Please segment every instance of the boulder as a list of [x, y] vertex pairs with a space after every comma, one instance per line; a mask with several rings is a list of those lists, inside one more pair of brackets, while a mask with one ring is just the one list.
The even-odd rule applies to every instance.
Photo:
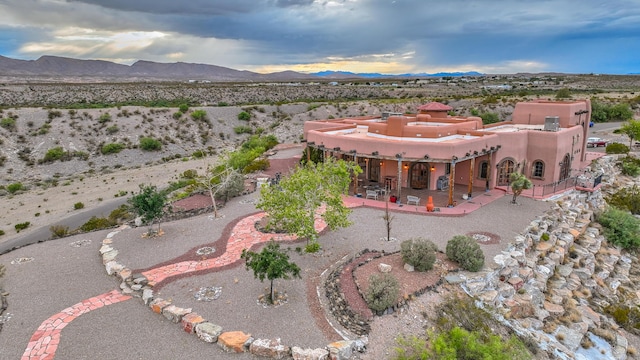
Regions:
[[329, 352], [324, 349], [303, 349], [299, 347], [294, 346], [292, 349], [292, 356], [294, 360], [329, 360]]
[[289, 347], [282, 344], [280, 338], [276, 339], [257, 339], [253, 341], [249, 347], [249, 351], [254, 355], [266, 357], [274, 359], [283, 359], [289, 356], [290, 352], [291, 351]]
[[222, 327], [218, 325], [208, 322], [204, 322], [196, 325], [195, 332], [199, 339], [205, 342], [209, 343], [213, 343], [217, 341], [219, 336], [222, 332]]
[[392, 266], [387, 264], [381, 263], [378, 266], [379, 271], [383, 273], [390, 273], [392, 269]]
[[232, 331], [221, 333], [218, 337], [218, 345], [228, 352], [232, 351], [237, 353], [241, 353], [246, 351], [253, 340], [250, 334], [247, 334], [241, 331]]

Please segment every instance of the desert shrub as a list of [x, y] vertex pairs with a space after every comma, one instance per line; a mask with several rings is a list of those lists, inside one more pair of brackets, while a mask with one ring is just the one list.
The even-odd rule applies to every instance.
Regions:
[[614, 207], [610, 207], [597, 217], [597, 221], [604, 227], [604, 234], [608, 241], [615, 245], [620, 246], [625, 249], [634, 249], [640, 246], [640, 220], [636, 218], [630, 213]]
[[268, 169], [270, 165], [270, 163], [268, 159], [256, 159], [246, 166], [242, 171], [246, 174], [254, 172]]
[[401, 347], [396, 348], [396, 359], [400, 360], [427, 359], [488, 359], [499, 360], [522, 359], [531, 359], [531, 355], [527, 350], [524, 344], [516, 337], [512, 336], [505, 340], [498, 335], [490, 334], [483, 334], [477, 331], [468, 331], [459, 327], [456, 327], [448, 331], [437, 334], [429, 332], [430, 343], [428, 346], [425, 340], [415, 337], [402, 337], [397, 341]]
[[5, 275], [6, 271], [6, 269], [4, 265], [0, 264], [0, 278], [1, 278]]
[[99, 123], [103, 124], [107, 122], [111, 121], [112, 118], [110, 114], [108, 113], [103, 113], [99, 118]]
[[30, 222], [26, 221], [28, 222], [19, 223], [15, 225], [14, 226], [15, 230], [18, 232], [27, 228], [30, 226]]
[[101, 152], [103, 155], [119, 153], [120, 152], [125, 148], [125, 145], [121, 143], [110, 143], [103, 145], [101, 148]]
[[546, 232], [541, 235], [541, 240], [544, 241], [548, 241], [550, 239], [550, 235]]
[[0, 229], [0, 236], [5, 235], [5, 231]]
[[628, 331], [639, 336], [640, 332], [640, 309], [636, 306], [631, 307], [625, 304], [617, 303], [609, 306], [604, 309], [605, 313], [610, 314], [617, 323]]
[[196, 110], [191, 113], [191, 118], [196, 121], [205, 121], [207, 117], [207, 115], [206, 111], [202, 110]]
[[173, 113], [172, 117], [176, 120], [178, 120], [183, 116], [183, 112], [179, 111], [174, 113]]
[[619, 164], [620, 165], [622, 174], [634, 177], [640, 175], [640, 159], [631, 156], [627, 156], [622, 158]]
[[305, 247], [305, 252], [308, 253], [315, 253], [319, 251], [320, 249], [320, 244], [316, 241], [310, 241]]
[[81, 202], [78, 202], [74, 204], [74, 209], [76, 210], [83, 209], [85, 205]]
[[186, 179], [194, 179], [198, 177], [198, 174], [196, 170], [192, 169], [187, 169], [189, 170], [185, 170], [180, 176], [181, 178]]
[[617, 191], [616, 192], [605, 197], [607, 203], [612, 206], [622, 210], [630, 211], [631, 213], [636, 215], [640, 214], [640, 187], [636, 185], [630, 187], [622, 188]]
[[420, 238], [405, 240], [401, 244], [401, 253], [403, 261], [413, 266], [416, 271], [428, 271], [432, 269], [436, 259], [436, 255], [437, 247], [432, 241]]
[[179, 107], [180, 112], [182, 113], [186, 113], [188, 111], [189, 107], [187, 104], [180, 104]]
[[250, 150], [259, 149], [264, 152], [275, 147], [278, 143], [277, 138], [273, 135], [260, 136], [258, 135], [253, 135], [244, 142], [241, 147], [242, 150]]
[[51, 233], [54, 238], [59, 238], [67, 236], [69, 233], [69, 228], [68, 226], [58, 225], [53, 225], [49, 228]]
[[243, 111], [239, 113], [237, 117], [238, 117], [239, 120], [247, 121], [250, 120], [251, 116], [251, 114], [245, 111]]
[[605, 151], [608, 154], [625, 154], [629, 153], [630, 149], [627, 145], [621, 143], [617, 143], [613, 142], [615, 143], [611, 143], [606, 146]]
[[149, 137], [141, 137], [139, 141], [141, 149], [147, 151], [156, 151], [161, 149], [162, 148], [162, 144], [159, 140]]
[[106, 218], [100, 218], [93, 216], [85, 223], [80, 227], [80, 230], [87, 232], [109, 228], [117, 224], [116, 223]]
[[198, 159], [202, 158], [207, 154], [203, 151], [201, 150], [197, 150], [193, 152], [192, 155], [193, 158]]
[[496, 113], [489, 112], [485, 112], [485, 113], [480, 114], [481, 119], [482, 117], [483, 124], [491, 124], [496, 123], [500, 121], [499, 115]]
[[56, 147], [48, 150], [45, 154], [44, 159], [43, 157], [43, 162], [47, 163], [49, 162], [53, 162], [58, 160], [62, 160], [65, 156], [65, 152], [62, 147]]
[[16, 120], [12, 118], [4, 118], [0, 120], [0, 126], [10, 131], [14, 131], [16, 128]]
[[48, 118], [51, 120], [58, 117], [61, 117], [62, 115], [61, 111], [57, 110], [49, 110], [48, 113]]
[[125, 204], [123, 204], [117, 208], [112, 211], [109, 215], [108, 220], [112, 223], [116, 224], [122, 222], [127, 221], [133, 218], [133, 214], [130, 211], [129, 207]]
[[19, 182], [15, 182], [17, 183], [8, 184], [6, 188], [9, 193], [13, 194], [21, 190], [24, 190], [25, 188], [23, 184]]
[[119, 130], [118, 126], [116, 125], [112, 125], [114, 126], [107, 127], [106, 130], [107, 134], [114, 134], [118, 132]]
[[382, 274], [374, 274], [370, 276], [369, 281], [369, 287], [368, 287], [365, 295], [365, 299], [369, 308], [375, 311], [382, 311], [392, 306], [397, 302], [400, 289], [398, 280], [392, 275], [388, 273], [384, 273]]
[[484, 255], [478, 243], [471, 237], [462, 235], [458, 235], [449, 240], [446, 247], [446, 254], [448, 258], [458, 263], [464, 270], [476, 272], [480, 270], [484, 264]]
[[247, 126], [238, 126], [234, 127], [234, 132], [239, 135], [240, 134], [242, 134], [246, 133], [251, 134], [253, 133], [253, 129], [251, 127]]

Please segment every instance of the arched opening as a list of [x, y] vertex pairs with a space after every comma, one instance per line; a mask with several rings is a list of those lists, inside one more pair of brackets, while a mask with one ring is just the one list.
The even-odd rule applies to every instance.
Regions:
[[504, 186], [509, 185], [509, 180], [510, 174], [515, 171], [515, 162], [510, 159], [504, 159], [498, 164], [498, 168], [497, 185], [500, 186]]
[[544, 176], [544, 167], [545, 169], [544, 162], [541, 160], [537, 160], [533, 162], [531, 172], [531, 177], [534, 178], [542, 179]]
[[428, 163], [412, 163], [410, 170], [410, 181], [409, 186], [414, 189], [424, 189], [429, 188], [430, 174], [430, 167]]
[[571, 164], [571, 159], [569, 154], [566, 154], [560, 164], [560, 170], [559, 181], [565, 180], [565, 179], [569, 178], [570, 174]]

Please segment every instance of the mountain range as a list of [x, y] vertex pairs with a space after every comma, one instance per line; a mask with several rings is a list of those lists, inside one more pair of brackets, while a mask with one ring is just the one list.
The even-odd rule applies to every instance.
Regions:
[[141, 60], [137, 61], [131, 65], [126, 65], [100, 60], [86, 60], [54, 56], [42, 56], [36, 60], [23, 60], [0, 56], [0, 76], [8, 76], [78, 78], [111, 78], [133, 80], [188, 80], [222, 82], [302, 81], [315, 81], [344, 79], [373, 78], [404, 78], [458, 76], [478, 76], [483, 74], [475, 72], [426, 74], [428, 73], [394, 75], [374, 73], [356, 73], [340, 71], [326, 71], [308, 74], [292, 71], [287, 71], [264, 74], [248, 71], [239, 70], [213, 65], [178, 62], [174, 63], [163, 63]]

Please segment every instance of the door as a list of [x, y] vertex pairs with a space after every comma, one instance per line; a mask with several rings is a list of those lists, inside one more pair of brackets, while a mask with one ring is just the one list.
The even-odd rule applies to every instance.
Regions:
[[570, 175], [571, 163], [570, 155], [568, 154], [567, 153], [564, 157], [560, 167], [560, 171], [559, 180], [560, 181], [567, 179]]
[[509, 180], [510, 174], [514, 172], [515, 166], [515, 162], [509, 159], [504, 159], [498, 166], [498, 171], [497, 186], [505, 186], [509, 185]]
[[368, 169], [369, 171], [368, 176], [368, 180], [378, 182], [380, 179], [380, 170], [381, 160], [377, 159], [369, 159], [369, 165]]
[[410, 187], [414, 189], [422, 189], [429, 188], [430, 166], [426, 163], [415, 163], [411, 165], [410, 176]]

